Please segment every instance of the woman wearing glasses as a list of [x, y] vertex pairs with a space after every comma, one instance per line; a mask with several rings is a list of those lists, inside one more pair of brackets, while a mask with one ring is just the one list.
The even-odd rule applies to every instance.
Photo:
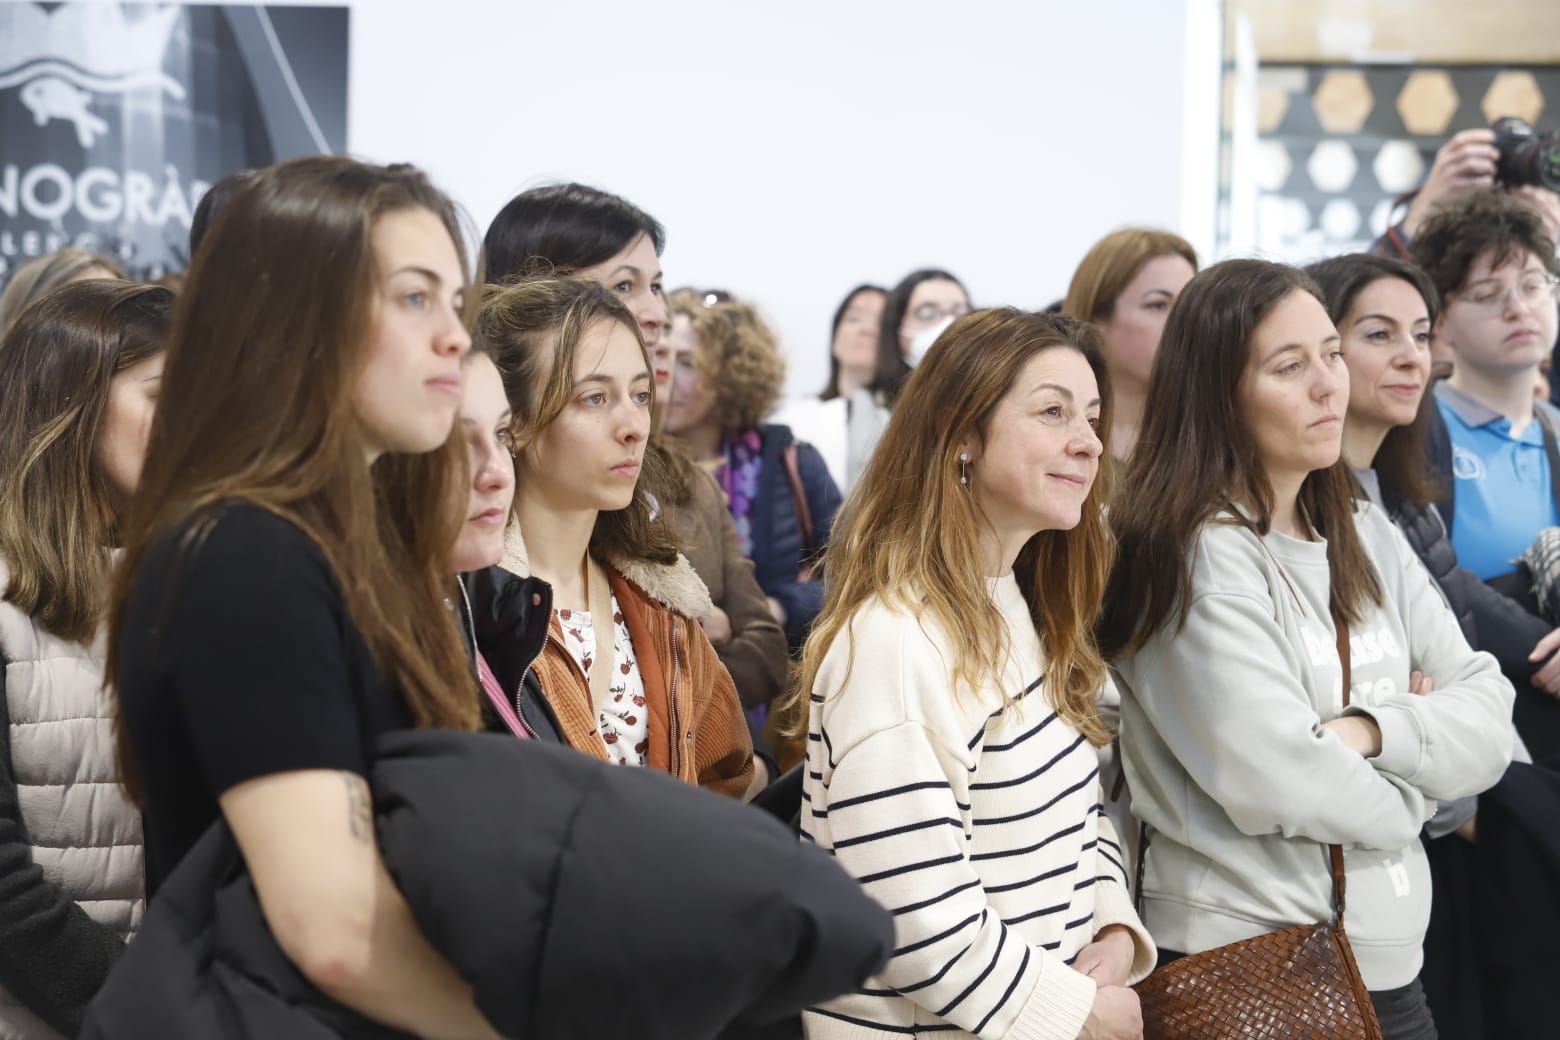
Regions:
[[891, 407], [911, 369], [925, 354], [942, 330], [972, 309], [967, 291], [956, 277], [941, 269], [920, 269], [906, 276], [889, 294], [883, 308], [879, 334], [876, 373], [870, 388], [883, 406]]
[[871, 382], [849, 399], [852, 466], [852, 480], [865, 467], [886, 424], [888, 415], [914, 365], [924, 356], [943, 329], [972, 309], [966, 289], [954, 275], [939, 269], [919, 269], [901, 279], [884, 301], [878, 336], [875, 369]]

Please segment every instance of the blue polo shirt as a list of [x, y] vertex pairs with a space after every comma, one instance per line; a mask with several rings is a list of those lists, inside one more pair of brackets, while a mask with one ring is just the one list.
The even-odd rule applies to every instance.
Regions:
[[[1435, 386], [1437, 404], [1446, 423], [1452, 445], [1455, 504], [1452, 543], [1461, 565], [1485, 581], [1515, 571], [1514, 559], [1524, 553], [1542, 528], [1560, 525], [1560, 512], [1556, 509], [1549, 464], [1540, 423], [1535, 417], [1519, 435], [1513, 435], [1509, 419], [1442, 381]], [[1545, 402], [1535, 406], [1548, 409], [1560, 426], [1560, 414]]]

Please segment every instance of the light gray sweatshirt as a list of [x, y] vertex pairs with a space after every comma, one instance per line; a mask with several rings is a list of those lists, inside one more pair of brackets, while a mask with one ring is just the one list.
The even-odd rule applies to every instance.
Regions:
[[[1122, 701], [1121, 750], [1137, 813], [1151, 829], [1143, 919], [1160, 948], [1196, 953], [1275, 929], [1330, 918], [1331, 888], [1325, 844], [1343, 844], [1348, 879], [1346, 929], [1368, 989], [1383, 990], [1408, 985], [1419, 971], [1430, 906], [1430, 879], [1419, 834], [1436, 801], [1482, 792], [1496, 782], [1510, 760], [1513, 690], [1490, 655], [1470, 649], [1451, 611], [1402, 535], [1378, 507], [1360, 502], [1355, 525], [1383, 586], [1384, 600], [1351, 629], [1351, 704], [1342, 709], [1342, 675], [1329, 608], [1329, 573], [1325, 541], [1305, 542], [1273, 532], [1262, 538], [1222, 516], [1205, 526], [1193, 551], [1191, 588], [1184, 629], [1167, 624], [1139, 651], [1116, 662]], [[1319, 725], [1344, 713], [1370, 715], [1382, 731], [1382, 753], [1367, 761]], [[1425, 697], [1408, 692], [1414, 668], [1434, 678], [1435, 691]]]

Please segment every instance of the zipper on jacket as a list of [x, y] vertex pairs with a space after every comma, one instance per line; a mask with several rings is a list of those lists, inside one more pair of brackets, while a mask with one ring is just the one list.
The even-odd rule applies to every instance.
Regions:
[[523, 693], [525, 680], [530, 677], [535, 660], [540, 656], [540, 650], [527, 665], [517, 686], [514, 699], [517, 717], [528, 734], [534, 738], [538, 737], [537, 732], [526, 717], [523, 708]]
[[[675, 623], [670, 632], [673, 666], [669, 695], [669, 709], [670, 726], [674, 739], [674, 759], [671, 772], [674, 777], [680, 777], [682, 749], [686, 739], [682, 729], [678, 714], [677, 687], [677, 679], [682, 667], [681, 657], [678, 646], [677, 629]], [[697, 784], [699, 777], [695, 776], [693, 781]]]

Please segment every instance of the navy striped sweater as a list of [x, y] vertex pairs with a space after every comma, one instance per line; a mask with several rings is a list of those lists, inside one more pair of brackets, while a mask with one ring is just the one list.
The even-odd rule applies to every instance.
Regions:
[[[877, 600], [862, 607], [827, 652], [811, 696], [802, 837], [829, 851], [896, 919], [896, 951], [886, 969], [859, 991], [810, 1010], [804, 1018], [807, 1037], [837, 1039], [920, 1036], [1075, 1040], [1092, 1006], [1096, 984], [1068, 964], [1107, 924], [1127, 925], [1137, 940], [1131, 982], [1144, 977], [1154, 964], [1154, 947], [1131, 907], [1119, 839], [1102, 809], [1096, 750], [1053, 712], [1041, 682], [1043, 655], [1025, 602], [1012, 575], [990, 582], [994, 606], [1008, 623], [1012, 650], [1001, 691], [953, 692], [951, 641], [929, 621]], [[1004, 691], [1016, 703], [1004, 709]]]

